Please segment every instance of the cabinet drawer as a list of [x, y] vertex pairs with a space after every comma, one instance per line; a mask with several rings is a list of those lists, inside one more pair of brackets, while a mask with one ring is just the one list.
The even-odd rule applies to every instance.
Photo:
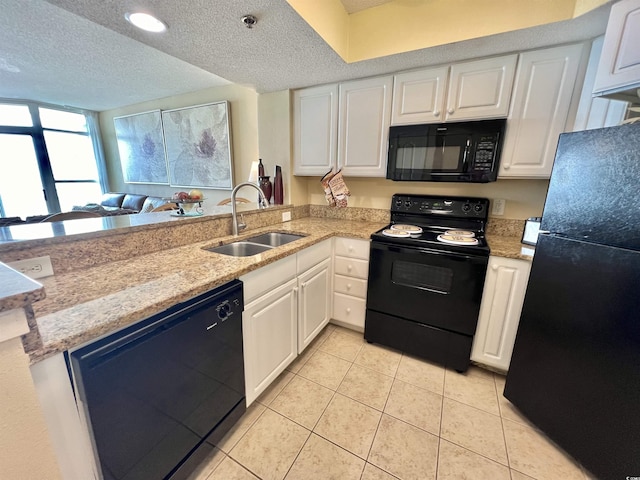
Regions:
[[356, 258], [367, 260], [369, 259], [370, 242], [367, 240], [362, 240], [350, 238], [338, 237], [335, 240], [335, 255]]
[[329, 239], [304, 249], [297, 253], [297, 274], [299, 275], [326, 259], [331, 258], [332, 250], [331, 239]]
[[291, 255], [272, 264], [263, 267], [240, 277], [240, 279], [243, 283], [244, 299], [245, 305], [262, 295], [274, 289], [278, 286], [296, 277], [296, 255]]
[[365, 299], [367, 291], [367, 280], [338, 275], [334, 275], [334, 291], [337, 292]]
[[335, 256], [334, 271], [336, 274], [349, 276], [363, 279], [367, 279], [368, 275], [368, 261], [337, 256]]
[[366, 307], [366, 303], [364, 299], [358, 298], [348, 295], [344, 295], [340, 293], [334, 293], [333, 302], [333, 318], [338, 321], [362, 328], [364, 328], [365, 313]]

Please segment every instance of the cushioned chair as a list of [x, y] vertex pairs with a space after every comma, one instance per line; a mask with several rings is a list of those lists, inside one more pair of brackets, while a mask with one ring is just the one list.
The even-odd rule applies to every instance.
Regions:
[[[236, 197], [236, 203], [252, 203], [248, 199], [240, 197]], [[228, 198], [221, 201], [216, 205], [220, 206], [227, 205], [231, 203], [231, 198]]]
[[84, 218], [99, 218], [102, 216], [97, 213], [88, 211], [76, 210], [76, 211], [56, 213], [45, 218], [40, 222], [54, 222], [68, 220]]

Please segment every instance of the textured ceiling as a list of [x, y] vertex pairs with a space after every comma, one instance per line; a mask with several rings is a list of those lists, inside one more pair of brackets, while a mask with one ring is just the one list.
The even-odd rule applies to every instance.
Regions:
[[[593, 38], [605, 31], [609, 7], [602, 7], [573, 20], [349, 64], [345, 63], [322, 39], [284, 0], [191, 0], [187, 2], [170, 2], [163, 0], [0, 0], [0, 97], [24, 98], [99, 110], [104, 110], [224, 84], [228, 81], [253, 88], [262, 93], [383, 74], [415, 68]], [[165, 34], [157, 35], [139, 31], [123, 20], [124, 13], [141, 5], [167, 22], [170, 28]], [[248, 30], [239, 19], [249, 13], [259, 18], [256, 27]], [[366, 0], [343, 0], [359, 3]]]

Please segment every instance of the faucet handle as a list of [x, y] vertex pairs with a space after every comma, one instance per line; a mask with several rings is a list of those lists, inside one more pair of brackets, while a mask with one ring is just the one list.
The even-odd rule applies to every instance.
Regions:
[[247, 226], [245, 222], [244, 224], [243, 214], [240, 214], [240, 219], [238, 222], [237, 226], [239, 231], [245, 229]]

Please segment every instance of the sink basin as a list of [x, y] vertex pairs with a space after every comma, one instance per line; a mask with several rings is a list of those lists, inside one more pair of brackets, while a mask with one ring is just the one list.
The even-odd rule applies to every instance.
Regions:
[[230, 243], [222, 246], [206, 248], [204, 249], [216, 253], [238, 257], [242, 257], [255, 255], [274, 248], [273, 246], [248, 242], [246, 241], [237, 241], [239, 242]]
[[267, 245], [274, 247], [280, 246], [294, 241], [304, 237], [304, 235], [291, 234], [287, 233], [273, 232], [269, 232], [247, 239], [247, 242], [250, 242], [258, 244]]

